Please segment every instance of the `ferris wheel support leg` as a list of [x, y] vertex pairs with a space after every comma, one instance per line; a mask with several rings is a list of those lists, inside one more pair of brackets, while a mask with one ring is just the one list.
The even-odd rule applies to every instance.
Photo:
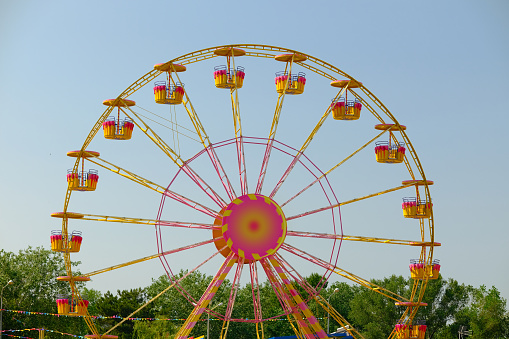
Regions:
[[174, 338], [182, 339], [186, 339], [208, 305], [223, 282], [232, 267], [237, 260], [234, 253], [230, 251], [230, 253], [211, 282], [207, 288], [205, 292], [198, 302], [192, 312]]
[[311, 333], [306, 333], [306, 336], [310, 338], [315, 338], [313, 332], [320, 338], [327, 338], [327, 335], [307, 305], [302, 299], [293, 285], [290, 281], [279, 263], [273, 255], [268, 257], [268, 260], [274, 268], [297, 305], [298, 306], [308, 322], [309, 322], [310, 326]]
[[279, 301], [296, 336], [300, 339], [308, 338], [307, 334], [311, 333], [308, 324], [303, 317], [298, 307], [289, 295], [289, 292], [285, 291], [284, 283], [280, 279], [274, 269], [270, 264], [268, 260], [264, 258], [260, 262], [273, 289]]
[[232, 312], [240, 283], [240, 279], [242, 274], [244, 263], [244, 258], [238, 258], [237, 268], [235, 274], [232, 284], [231, 290], [228, 303], [227, 308], [220, 335], [220, 339], [225, 339], [227, 335], [228, 330]]
[[104, 336], [108, 334], [126, 321], [130, 320], [133, 316], [165, 293], [190, 275], [197, 270], [202, 266], [213, 258], [221, 252], [217, 251], [204, 261], [194, 268], [172, 283], [162, 291], [143, 305], [126, 317], [121, 321], [107, 331], [102, 335]]
[[[305, 290], [309, 295], [313, 297], [322, 308], [334, 318], [342, 327], [346, 328], [349, 334], [355, 338], [363, 338], [363, 336], [338, 312], [328, 303], [326, 299], [322, 297], [316, 289], [307, 282], [307, 280], [302, 277], [280, 254], [275, 254], [275, 257], [285, 271], [291, 278], [291, 279], [299, 284], [301, 288]], [[293, 271], [296, 274], [292, 274]]]

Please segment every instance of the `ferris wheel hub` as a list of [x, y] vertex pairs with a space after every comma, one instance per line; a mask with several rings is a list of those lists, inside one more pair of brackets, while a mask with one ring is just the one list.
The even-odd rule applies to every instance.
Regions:
[[221, 231], [228, 248], [239, 256], [247, 260], [258, 260], [273, 254], [277, 251], [284, 241], [286, 236], [287, 226], [286, 219], [280, 206], [270, 198], [259, 194], [248, 194], [237, 198], [229, 204], [223, 212], [222, 225]]

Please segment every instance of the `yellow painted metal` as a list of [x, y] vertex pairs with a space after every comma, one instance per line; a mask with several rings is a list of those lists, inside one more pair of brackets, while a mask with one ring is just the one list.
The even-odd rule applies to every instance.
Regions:
[[169, 63], [166, 63], [162, 64], [158, 64], [154, 65], [154, 69], [164, 72], [182, 72], [186, 71], [186, 67], [180, 64]]
[[151, 225], [157, 225], [163, 223], [172, 223], [190, 226], [196, 225], [214, 227], [220, 228], [221, 227], [213, 224], [199, 223], [186, 222], [174, 221], [170, 221], [151, 219], [135, 218], [112, 216], [99, 215], [89, 214], [82, 214], [82, 220], [110, 222], [127, 223], [132, 224]]
[[[324, 123], [328, 116], [330, 115], [331, 109], [330, 105], [328, 105], [326, 110], [304, 143], [301, 147], [299, 151], [300, 153], [304, 153], [307, 148]], [[341, 97], [345, 92], [348, 88], [348, 86], [346, 86], [340, 90], [334, 99], [335, 100]]]
[[301, 324], [305, 324], [307, 323], [302, 313], [294, 302], [289, 296], [289, 291], [285, 287], [285, 286], [267, 259], [263, 258], [260, 262], [266, 273], [268, 278], [272, 283], [273, 288], [277, 290], [282, 302], [286, 308], [286, 313], [287, 319], [293, 330], [297, 338], [301, 339], [305, 339], [307, 330], [302, 327]]
[[[233, 200], [236, 195], [232, 185], [228, 177], [225, 172], [223, 167], [213, 147], [211, 147], [211, 143], [203, 125], [200, 120], [192, 104], [188, 94], [188, 90], [184, 91], [185, 100], [183, 100], [183, 105], [187, 112], [189, 117], [202, 144], [204, 148], [209, 147], [209, 151], [214, 158], [218, 165], [218, 170], [222, 173], [220, 173], [223, 184], [228, 194], [230, 199]], [[207, 190], [213, 193], [215, 197], [225, 205], [227, 204], [212, 188], [207, 185]], [[177, 78], [178, 82], [182, 83], [177, 73], [174, 74]], [[198, 176], [195, 172], [194, 175]], [[226, 181], [226, 186], [224, 182], [224, 181]]]
[[[342, 78], [354, 80], [351, 76], [337, 68], [321, 60], [300, 52], [273, 46], [248, 44], [236, 44], [238, 45], [217, 46], [189, 53], [168, 61], [167, 63], [178, 63], [182, 65], [186, 65], [216, 57], [215, 50], [219, 48], [235, 48], [244, 49], [248, 57], [273, 58], [278, 54], [293, 53], [307, 56], [307, 61], [298, 62], [299, 65], [319, 75], [332, 81]], [[379, 99], [364, 86], [356, 90], [348, 89], [380, 123], [388, 123], [399, 124], [391, 113]], [[423, 192], [424, 199], [431, 201], [428, 184], [419, 159], [405, 131], [401, 131], [402, 138], [406, 145], [407, 151], [404, 162], [412, 180], [421, 180], [426, 183], [423, 187]], [[433, 210], [429, 220], [420, 222], [421, 236], [421, 243], [416, 242], [416, 246], [421, 246], [421, 258], [427, 262], [432, 262], [434, 247], [438, 245], [434, 240], [434, 225]], [[119, 95], [116, 99], [125, 99], [147, 84], [162, 73], [154, 69], [141, 77]], [[85, 150], [102, 126], [102, 122], [109, 116], [113, 107], [109, 106], [103, 113], [86, 138], [81, 150]], [[412, 292], [412, 300], [421, 301], [428, 280], [415, 282]], [[68, 189], [65, 197], [62, 221], [62, 233], [67, 234], [69, 216], [66, 215], [72, 191]], [[360, 198], [350, 200], [339, 204], [344, 205], [407, 187], [404, 185], [400, 187], [376, 193]], [[64, 257], [68, 274], [72, 274], [69, 253], [64, 253]], [[406, 321], [415, 315], [416, 308], [405, 312], [404, 316]], [[85, 319], [93, 331], [97, 335], [97, 330], [89, 318]], [[76, 172], [81, 158], [77, 158], [73, 171]], [[272, 121], [277, 126], [279, 116]], [[157, 144], [157, 138], [153, 136], [152, 140]], [[136, 176], [130, 176], [132, 180], [137, 180]], [[145, 185], [149, 188], [150, 184], [142, 181]], [[186, 107], [188, 114], [191, 109]], [[123, 175], [129, 176], [124, 170]], [[419, 176], [414, 175], [414, 169]], [[73, 291], [76, 288], [71, 283]], [[165, 148], [164, 144], [159, 146]]]
[[358, 80], [335, 80], [337, 81], [333, 81], [329, 84], [333, 87], [336, 87], [343, 88], [347, 86], [351, 88], [358, 88], [362, 86], [362, 83], [357, 81]]
[[314, 296], [315, 301], [335, 320], [344, 328], [346, 329], [349, 335], [356, 339], [365, 339], [339, 312], [332, 307], [326, 299], [318, 294]]
[[212, 213], [217, 215], [219, 213], [212, 209], [190, 199], [176, 193], [160, 185], [154, 183], [149, 180], [144, 178], [129, 171], [100, 158], [96, 158], [93, 160], [88, 160], [91, 162], [99, 166], [130, 180], [131, 180], [145, 187], [155, 191], [161, 194], [169, 193], [173, 195], [177, 195], [194, 204], [194, 206], [198, 206]]
[[335, 267], [329, 270], [335, 273], [356, 283], [384, 296], [393, 300], [397, 302], [404, 301], [410, 301], [410, 300], [399, 295], [382, 287], [375, 284], [352, 273], [337, 267]]
[[342, 240], [384, 244], [391, 244], [411, 246], [415, 247], [424, 246], [441, 246], [440, 242], [432, 244], [428, 241], [419, 241], [396, 239], [382, 238], [374, 237], [358, 236], [335, 234], [330, 234], [313, 232], [297, 231], [293, 231], [289, 230], [287, 233], [288, 236], [304, 236], [322, 238]]
[[[234, 87], [230, 89], [230, 96], [231, 100], [232, 110], [234, 125], [235, 138], [237, 139], [237, 147], [241, 148], [237, 151], [242, 154], [242, 163], [240, 164], [242, 167], [240, 170], [243, 184], [241, 188], [242, 194], [243, 195], [248, 193], [247, 174], [245, 162], [244, 151], [244, 145], [242, 137], [242, 128], [241, 121], [239, 100], [238, 95], [237, 78], [235, 75], [234, 80]], [[233, 70], [236, 70], [235, 63], [235, 49], [231, 48], [232, 54], [229, 56], [228, 63], [231, 59]], [[229, 63], [228, 67], [230, 67]]]

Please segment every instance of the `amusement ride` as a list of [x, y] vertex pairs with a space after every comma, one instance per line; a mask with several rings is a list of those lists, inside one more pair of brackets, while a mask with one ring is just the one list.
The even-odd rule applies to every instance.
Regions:
[[[87, 282], [94, 276], [159, 258], [170, 284], [156, 297], [175, 287], [194, 308], [174, 338], [186, 339], [204, 313], [222, 321], [221, 338], [226, 338], [230, 322], [250, 322], [257, 339], [264, 338], [264, 323], [275, 318], [288, 320], [298, 338], [327, 338], [327, 334], [307, 304], [313, 299], [355, 339], [363, 336], [319, 294], [331, 276], [336, 274], [381, 295], [402, 308], [402, 316], [388, 338], [424, 338], [426, 325], [416, 319], [428, 281], [439, 277], [440, 265], [434, 257], [435, 240], [432, 202], [429, 187], [434, 183], [428, 180], [406, 130], [380, 100], [358, 80], [334, 66], [308, 54], [280, 47], [249, 44], [235, 44], [202, 49], [159, 63], [115, 98], [102, 101], [106, 108], [88, 134], [81, 148], [66, 153], [76, 160], [67, 173], [67, 188], [63, 210], [51, 215], [62, 220], [62, 228], [51, 233], [51, 249], [63, 253], [67, 274], [56, 279], [70, 283], [72, 294], [57, 296], [58, 314], [83, 316], [91, 332], [87, 338], [117, 338], [111, 333], [121, 322], [104, 333], [99, 332], [88, 310], [89, 301], [79, 290], [77, 282]], [[80, 251], [84, 237], [81, 232], [70, 230], [83, 221], [102, 221], [105, 227], [115, 227], [120, 223], [155, 227], [157, 253], [78, 275], [71, 270], [71, 255]], [[406, 254], [413, 253], [409, 268], [413, 284], [410, 297], [404, 297], [342, 268], [349, 258], [339, 255], [342, 244], [353, 246], [360, 243], [381, 248], [398, 245]], [[123, 216], [93, 214], [71, 200], [78, 193], [80, 205], [88, 196], [101, 195], [101, 182], [114, 177], [160, 196], [159, 206], [153, 206], [155, 219], [142, 218], [129, 209]], [[398, 219], [404, 220], [415, 236], [410, 240], [377, 236], [377, 227], [372, 228], [372, 236], [347, 235], [353, 228], [342, 221], [342, 213], [352, 206], [376, 205], [380, 198], [397, 195], [402, 204], [402, 213], [396, 206], [378, 224], [397, 235]], [[168, 175], [162, 184], [136, 173], [135, 169], [115, 163], [117, 158], [103, 156], [125, 143], [140, 143], [141, 139], [151, 147], [143, 152], [156, 153], [166, 161], [166, 166], [152, 166]], [[338, 182], [356, 181], [356, 172], [348, 164], [364, 167], [372, 176], [390, 166], [384, 189], [375, 189], [359, 197], [348, 197]], [[232, 315], [241, 281], [247, 283], [252, 290], [251, 319], [237, 319]], [[196, 296], [184, 289], [181, 282], [192, 273], [205, 267], [214, 274], [206, 289]], [[280, 314], [267, 314], [260, 299], [260, 285], [269, 282], [281, 306]], [[212, 310], [216, 293], [227, 278], [232, 285], [223, 311]], [[260, 135], [248, 136], [244, 120], [262, 124], [265, 116], [270, 123]], [[321, 281], [314, 287], [302, 277], [309, 272], [304, 267], [321, 272]], [[183, 258], [199, 260], [181, 275], [177, 274]], [[265, 87], [272, 91], [275, 100], [262, 99]], [[295, 126], [281, 132], [280, 121]], [[208, 125], [222, 138], [213, 141]], [[185, 221], [170, 220], [174, 215], [190, 217]], [[95, 144], [104, 145], [108, 139], [107, 149], [91, 149]], [[315, 147], [316, 143], [327, 143], [326, 147]], [[304, 128], [309, 134], [293, 132]], [[364, 187], [362, 177], [356, 187]], [[205, 89], [213, 94], [201, 94]]]

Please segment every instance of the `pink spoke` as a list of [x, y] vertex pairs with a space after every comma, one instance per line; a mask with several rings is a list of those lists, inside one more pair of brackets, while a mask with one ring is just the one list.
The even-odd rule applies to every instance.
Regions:
[[[298, 283], [310, 296], [315, 296], [319, 294], [315, 287], [310, 285], [305, 278], [302, 277], [280, 254], [276, 254], [275, 257], [288, 275], [292, 277], [292, 279]], [[322, 275], [322, 278], [319, 284], [321, 283], [320, 289], [321, 287], [322, 289], [326, 281]]]
[[237, 155], [238, 159], [239, 173], [241, 188], [242, 195], [244, 195], [248, 193], [247, 173], [246, 168], [245, 162], [244, 143], [242, 135], [241, 137], [236, 137]]
[[161, 226], [174, 227], [184, 228], [201, 229], [212, 230], [212, 229], [220, 227], [220, 226], [212, 224], [193, 223], [189, 223], [174, 221], [167, 221], [162, 220], [158, 221], [157, 225]]
[[180, 284], [184, 277], [186, 277], [207, 263], [222, 251], [226, 246], [225, 247], [217, 251], [193, 269], [187, 273], [180, 279], [175, 279], [175, 276], [171, 270], [165, 256], [161, 256], [160, 258], [164, 268], [167, 270], [167, 275], [171, 283], [175, 283], [175, 288], [191, 303], [196, 302], [196, 300], [190, 295], [187, 292]]
[[334, 204], [310, 211], [295, 215], [287, 218], [287, 221], [302, 217], [316, 213], [332, 209], [340, 206], [340, 204]]
[[260, 172], [256, 189], [255, 194], [260, 194], [262, 189], [267, 169], [270, 156], [274, 139], [269, 139], [267, 143], [266, 149], [264, 155], [264, 157], [262, 162], [262, 166]]
[[198, 211], [208, 215], [214, 218], [217, 217], [218, 214], [219, 213], [205, 206], [185, 197], [167, 189], [164, 193], [164, 195], [173, 199], [177, 201]]
[[190, 249], [205, 245], [210, 243], [214, 242], [214, 239], [210, 239], [205, 241], [186, 246], [171, 250], [166, 251], [161, 253], [161, 256], [166, 256], [164, 255], [172, 254], [184, 251]]
[[287, 251], [308, 261], [309, 261], [314, 264], [329, 270], [332, 270], [336, 267], [328, 263], [309, 254], [286, 243], [283, 243], [281, 247], [280, 248]]
[[287, 204], [300, 195], [308, 189], [319, 181], [322, 177], [315, 179], [315, 181], [314, 181], [310, 184], [304, 188], [288, 200], [282, 204], [281, 203], [281, 207], [285, 206]]
[[252, 290], [253, 305], [254, 309], [255, 320], [257, 323], [261, 321], [262, 318], [263, 320], [260, 298], [260, 294], [258, 278], [257, 267], [257, 263], [255, 262], [250, 262], [249, 264], [251, 284]]
[[300, 151], [293, 159], [289, 166], [274, 188], [269, 197], [273, 198], [288, 176], [299, 160], [302, 154]]
[[342, 239], [346, 237], [347, 236], [343, 236], [336, 234], [317, 233], [313, 232], [293, 231], [287, 231], [287, 236], [306, 237], [314, 238], [327, 239]]
[[315, 295], [312, 290], [312, 289], [309, 288], [309, 284], [303, 284], [304, 278], [302, 278], [298, 272], [293, 269], [287, 262], [282, 259], [282, 257], [276, 254], [274, 257], [279, 263], [281, 267], [288, 277], [289, 277], [294, 281], [298, 283], [310, 296]]
[[226, 174], [222, 165], [211, 143], [207, 148], [207, 152], [210, 159], [225, 189], [231, 202], [236, 198], [236, 194], [233, 188], [229, 179]]
[[[182, 169], [196, 185], [206, 193], [218, 206], [222, 208], [226, 206], [227, 204], [203, 179], [186, 164], [185, 164], [178, 170]], [[209, 155], [210, 157], [210, 152]]]

